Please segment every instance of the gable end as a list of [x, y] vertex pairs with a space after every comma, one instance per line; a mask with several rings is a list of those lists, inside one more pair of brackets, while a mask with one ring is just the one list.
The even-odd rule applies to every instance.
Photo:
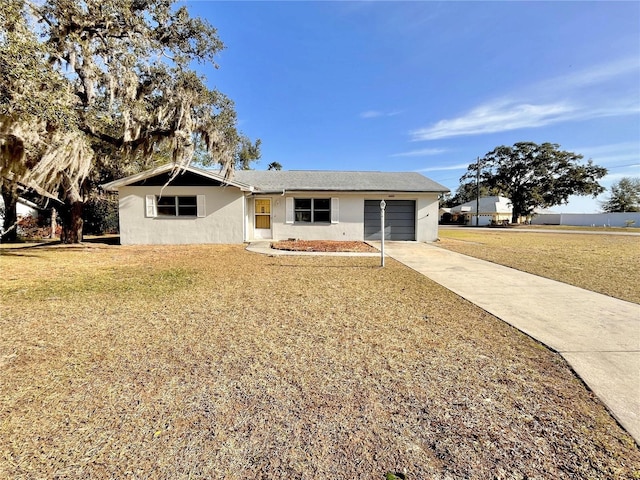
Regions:
[[186, 172], [179, 174], [171, 180], [171, 173], [167, 172], [154, 176], [140, 180], [129, 185], [132, 186], [162, 186], [166, 185], [175, 186], [224, 186], [222, 182], [186, 171]]

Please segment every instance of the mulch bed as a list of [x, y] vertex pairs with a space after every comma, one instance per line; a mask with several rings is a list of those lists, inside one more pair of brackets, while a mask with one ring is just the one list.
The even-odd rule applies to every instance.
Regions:
[[317, 241], [295, 240], [287, 240], [272, 243], [272, 248], [280, 250], [293, 251], [316, 252], [361, 252], [365, 253], [370, 252], [378, 252], [375, 248], [361, 241]]

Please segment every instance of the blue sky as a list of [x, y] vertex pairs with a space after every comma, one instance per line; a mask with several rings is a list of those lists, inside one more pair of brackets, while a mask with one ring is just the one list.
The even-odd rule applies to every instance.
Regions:
[[[640, 2], [289, 2], [223, 2], [186, 1], [192, 15], [204, 17], [216, 28], [226, 48], [218, 58], [219, 69], [200, 67], [209, 84], [230, 96], [236, 104], [240, 130], [251, 138], [262, 138], [262, 159], [254, 168], [263, 169], [272, 161], [279, 161], [285, 169], [418, 171], [455, 191], [467, 166], [497, 146], [524, 141], [556, 143], [610, 170], [601, 183], [607, 188], [622, 176], [640, 176]], [[552, 210], [568, 212], [598, 212], [599, 202], [585, 196]]]

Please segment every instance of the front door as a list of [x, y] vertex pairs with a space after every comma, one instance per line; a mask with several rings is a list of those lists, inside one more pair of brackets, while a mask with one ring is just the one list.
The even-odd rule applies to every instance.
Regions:
[[258, 239], [272, 239], [271, 226], [271, 199], [259, 198], [254, 199], [254, 237]]

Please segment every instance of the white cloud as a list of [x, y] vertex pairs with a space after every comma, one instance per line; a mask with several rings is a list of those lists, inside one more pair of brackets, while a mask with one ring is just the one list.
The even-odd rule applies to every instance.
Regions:
[[414, 141], [431, 140], [458, 136], [484, 134], [527, 128], [534, 128], [562, 122], [614, 116], [620, 116], [640, 113], [640, 103], [626, 102], [617, 105], [599, 106], [591, 108], [583, 107], [566, 102], [549, 103], [545, 104], [519, 103], [503, 100], [499, 100], [493, 103], [482, 105], [457, 118], [442, 120], [431, 126], [415, 130], [410, 133]]
[[636, 156], [640, 153], [638, 149], [639, 147], [638, 143], [634, 142], [621, 142], [617, 143], [602, 145], [593, 146], [581, 148], [575, 150], [582, 153], [586, 152], [590, 155], [601, 155], [603, 154], [608, 155], [612, 153], [617, 153], [621, 151], [630, 151], [635, 152]]
[[383, 116], [383, 112], [373, 110], [369, 110], [369, 111], [362, 112], [359, 116], [366, 119], [370, 118], [374, 118], [378, 117]]
[[577, 121], [598, 118], [630, 115], [640, 113], [640, 100], [637, 88], [637, 75], [640, 70], [640, 62], [635, 58], [626, 58], [599, 65], [577, 72], [547, 80], [524, 88], [506, 97], [497, 98], [484, 104], [477, 106], [461, 116], [441, 120], [429, 126], [411, 131], [412, 139], [416, 141], [429, 140], [468, 135], [476, 135], [528, 128], [534, 128], [569, 121]]
[[415, 130], [411, 132], [413, 140], [431, 140], [456, 136], [490, 133], [532, 127], [538, 127], [565, 120], [577, 115], [577, 108], [565, 103], [546, 104], [538, 105], [524, 103], [518, 104], [510, 103], [502, 100], [492, 104], [486, 104], [478, 107], [458, 118], [442, 120], [429, 127]]
[[640, 60], [636, 57], [629, 57], [627, 58], [617, 59], [605, 64], [601, 64], [576, 72], [557, 77], [541, 83], [538, 87], [546, 90], [550, 88], [554, 90], [582, 88], [592, 85], [596, 85], [604, 83], [612, 79], [618, 78], [630, 74], [636, 74], [640, 69]]
[[370, 110], [359, 113], [360, 118], [367, 119], [380, 117], [387, 116], [389, 117], [398, 115], [402, 113], [402, 110], [395, 110], [387, 112], [380, 111], [376, 110]]
[[392, 157], [414, 157], [431, 156], [436, 155], [447, 152], [447, 149], [439, 148], [425, 148], [427, 149], [414, 150], [406, 152], [398, 153], [390, 155]]
[[613, 166], [608, 168], [618, 168], [639, 166], [634, 164], [640, 157], [640, 144], [636, 142], [623, 142], [617, 143], [579, 148], [569, 148], [569, 150], [574, 151], [583, 155], [585, 159], [592, 159], [597, 164], [608, 164], [625, 163], [626, 165]]
[[427, 167], [416, 171], [420, 172], [444, 171], [455, 170], [466, 170], [469, 166], [468, 162], [463, 164], [449, 165], [443, 166], [439, 166]]

